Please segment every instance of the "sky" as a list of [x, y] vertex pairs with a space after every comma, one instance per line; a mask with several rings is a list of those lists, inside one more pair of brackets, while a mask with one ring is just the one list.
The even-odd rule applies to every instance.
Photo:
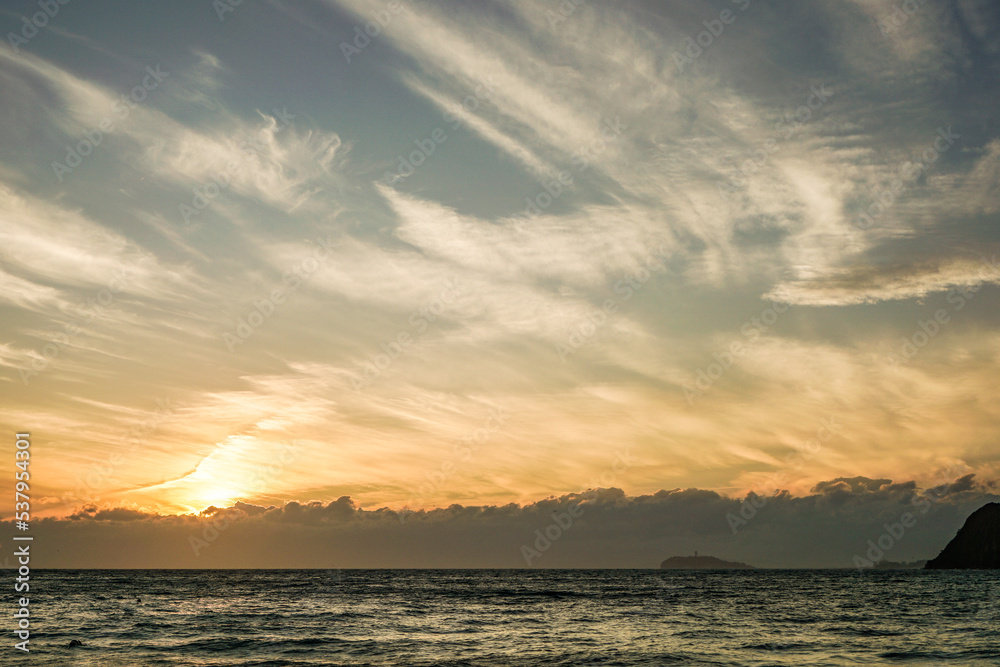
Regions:
[[848, 567], [909, 511], [914, 520], [883, 554], [891, 561], [934, 557], [974, 508], [1000, 497], [1000, 309], [1000, 126], [1000, 6], [991, 0], [595, 2], [357, 0], [52, 3], [15, 0], [0, 9], [0, 415], [14, 473], [14, 433], [31, 433], [31, 515], [45, 548], [41, 567], [654, 567], [666, 557], [695, 551], [772, 567]]

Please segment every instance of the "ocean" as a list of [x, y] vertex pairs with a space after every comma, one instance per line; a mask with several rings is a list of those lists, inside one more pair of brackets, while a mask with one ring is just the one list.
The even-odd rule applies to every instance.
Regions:
[[[5, 632], [8, 645], [0, 649], [0, 664], [105, 666], [126, 665], [405, 665], [409, 666], [732, 665], [1000, 665], [1000, 571], [940, 571], [768, 570], [744, 571], [557, 570], [42, 570], [31, 572], [31, 655], [15, 649], [13, 631]], [[67, 648], [72, 639], [83, 641], [83, 646]]]

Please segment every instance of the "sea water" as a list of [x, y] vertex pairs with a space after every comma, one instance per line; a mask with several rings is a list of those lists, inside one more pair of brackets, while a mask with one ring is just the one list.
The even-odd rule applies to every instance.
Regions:
[[[1000, 571], [840, 570], [676, 571], [628, 570], [42, 570], [31, 579], [31, 654], [17, 651], [12, 629], [0, 651], [1, 664], [62, 665], [433, 665], [473, 666], [516, 665], [1000, 665]], [[67, 648], [72, 639], [83, 641], [83, 646]]]

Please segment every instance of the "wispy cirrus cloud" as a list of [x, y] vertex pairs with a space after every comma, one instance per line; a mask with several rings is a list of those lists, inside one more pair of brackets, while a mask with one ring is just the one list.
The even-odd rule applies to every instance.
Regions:
[[[996, 10], [990, 2], [926, 3], [893, 33], [879, 30], [894, 6], [875, 3], [582, 3], [556, 21], [548, 4], [526, 1], [409, 3], [348, 63], [339, 45], [370, 18], [370, 4], [346, 0], [285, 7], [280, 3], [242, 6], [238, 21], [204, 21], [204, 10], [150, 6], [140, 25], [186, 26], [186, 32], [141, 33], [138, 15], [94, 14], [94, 25], [123, 25], [108, 35], [70, 21], [21, 56], [0, 55], [5, 121], [0, 127], [0, 235], [0, 361], [9, 385], [34, 364], [45, 369], [2, 410], [4, 424], [50, 423], [62, 468], [47, 475], [50, 496], [78, 482], [71, 473], [113, 455], [117, 434], [169, 392], [181, 417], [150, 432], [143, 452], [101, 491], [109, 502], [136, 503], [152, 511], [190, 512], [216, 500], [267, 504], [349, 496], [367, 507], [400, 507], [493, 407], [503, 406], [512, 417], [468, 466], [421, 499], [424, 506], [531, 504], [548, 495], [576, 493], [607, 464], [608, 444], [632, 445], [639, 463], [619, 483], [631, 497], [678, 486], [741, 494], [772, 473], [832, 414], [849, 422], [839, 439], [808, 460], [787, 487], [793, 497], [806, 497], [817, 480], [919, 475], [938, 454], [988, 480], [995, 476], [996, 401], [990, 399], [997, 283], [980, 259], [998, 254], [998, 139], [989, 119], [996, 105]], [[290, 441], [301, 443], [301, 457], [257, 491], [238, 484]], [[59, 179], [52, 166], [108, 116], [115, 126], [79, 167]], [[726, 6], [737, 18], [682, 70], [674, 56]], [[904, 343], [942, 307], [956, 317], [902, 363]], [[114, 109], [157, 66], [170, 74], [122, 119]], [[443, 131], [410, 177], [391, 176], [437, 130]], [[295, 44], [259, 59], [257, 30]], [[780, 304], [791, 305], [774, 320], [759, 319]], [[234, 349], [224, 338], [251, 330]], [[109, 301], [89, 317], [88, 299]], [[941, 130], [956, 140], [938, 150]]]

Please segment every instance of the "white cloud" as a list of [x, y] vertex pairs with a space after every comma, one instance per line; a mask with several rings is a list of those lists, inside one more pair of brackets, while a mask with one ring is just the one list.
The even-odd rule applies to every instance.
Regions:
[[1000, 268], [993, 257], [978, 261], [951, 261], [942, 265], [893, 267], [885, 269], [871, 266], [828, 270], [808, 279], [780, 284], [766, 294], [765, 298], [785, 303], [820, 306], [840, 306], [884, 301], [921, 298], [936, 292], [944, 292], [954, 288], [977, 289], [984, 284], [1000, 284]]

